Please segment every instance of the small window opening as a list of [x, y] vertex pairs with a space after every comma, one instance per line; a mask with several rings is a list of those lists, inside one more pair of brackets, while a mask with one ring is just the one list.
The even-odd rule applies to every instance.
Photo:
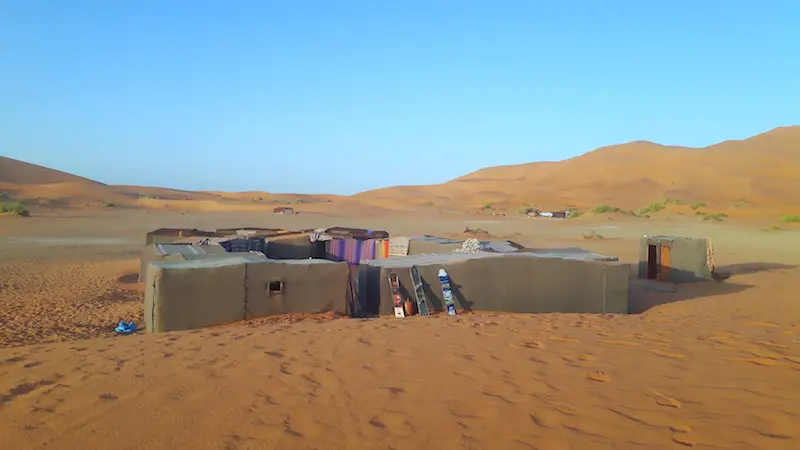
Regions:
[[284, 287], [284, 283], [281, 281], [273, 281], [269, 282], [268, 287], [269, 295], [278, 295], [282, 293]]

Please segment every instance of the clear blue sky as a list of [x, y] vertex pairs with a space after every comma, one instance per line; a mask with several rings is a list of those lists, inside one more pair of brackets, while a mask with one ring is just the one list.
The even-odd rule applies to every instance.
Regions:
[[779, 126], [800, 124], [800, 1], [575, 1], [339, 0], [183, 1], [171, 0], [0, 0], [0, 154], [115, 184], [156, 185], [187, 189], [351, 194], [388, 185], [439, 183], [486, 166], [568, 158], [605, 145], [640, 139], [695, 147], [745, 137]]

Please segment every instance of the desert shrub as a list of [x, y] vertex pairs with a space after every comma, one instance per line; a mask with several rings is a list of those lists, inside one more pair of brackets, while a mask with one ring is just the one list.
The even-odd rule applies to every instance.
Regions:
[[481, 207], [482, 210], [491, 210], [493, 209], [493, 205], [490, 203], [488, 203]]
[[781, 222], [786, 223], [800, 223], [800, 215], [787, 215], [780, 218]]
[[107, 208], [111, 208], [116, 207], [116, 204], [112, 202], [105, 202], [104, 201], [103, 206]]
[[566, 217], [569, 219], [574, 219], [579, 217], [583, 215], [583, 212], [579, 210], [570, 210], [569, 213], [570, 214]]
[[13, 213], [19, 216], [24, 217], [29, 217], [30, 213], [27, 207], [21, 203], [17, 202], [10, 202], [6, 203], [0, 203], [0, 212], [5, 213]]
[[633, 211], [633, 215], [643, 216], [647, 215], [666, 209], [666, 206], [671, 203], [671, 199], [664, 199], [653, 202], [646, 206]]
[[483, 234], [488, 235], [489, 233], [487, 230], [479, 228], [472, 229], [467, 225], [463, 233], [466, 234]]
[[604, 239], [604, 236], [600, 234], [593, 230], [591, 232], [587, 233], [582, 233], [582, 237], [585, 239]]
[[728, 215], [724, 213], [705, 213], [707, 214], [702, 214], [702, 218], [701, 221], [712, 221], [721, 222], [724, 218], [728, 217]]
[[532, 206], [524, 205], [520, 210], [520, 214], [524, 214], [523, 215], [533, 212], [534, 212], [538, 209]]
[[603, 204], [604, 205], [598, 205], [594, 207], [591, 211], [592, 213], [597, 214], [612, 213], [620, 211], [621, 210], [617, 207], [612, 206]]
[[691, 209], [696, 211], [697, 210], [700, 208], [708, 207], [706, 206], [708, 205], [704, 202], [699, 202], [691, 205]]

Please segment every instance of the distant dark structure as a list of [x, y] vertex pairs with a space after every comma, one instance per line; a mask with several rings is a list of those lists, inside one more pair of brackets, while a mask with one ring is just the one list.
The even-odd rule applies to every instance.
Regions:
[[543, 217], [564, 219], [568, 218], [570, 211], [557, 211], [553, 212], [547, 211], [534, 210], [526, 213], [529, 217]]

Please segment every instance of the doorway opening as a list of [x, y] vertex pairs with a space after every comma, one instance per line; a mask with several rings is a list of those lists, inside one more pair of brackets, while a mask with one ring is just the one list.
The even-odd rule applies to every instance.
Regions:
[[658, 253], [656, 245], [648, 245], [646, 262], [647, 266], [647, 279], [656, 279], [658, 275]]

